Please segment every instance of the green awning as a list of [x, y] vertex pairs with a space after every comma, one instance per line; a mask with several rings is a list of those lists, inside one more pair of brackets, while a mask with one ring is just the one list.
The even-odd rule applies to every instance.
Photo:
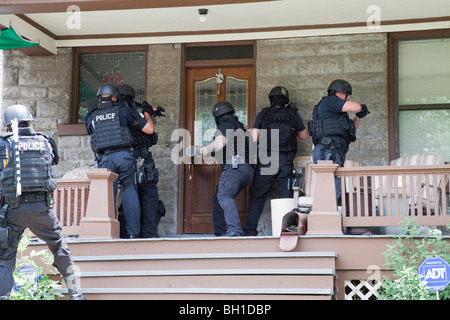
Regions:
[[1, 30], [0, 37], [0, 50], [13, 49], [21, 48], [38, 46], [40, 44], [38, 43], [34, 43], [25, 39], [24, 39], [19, 35], [16, 33], [12, 27], [9, 28], [4, 30]]

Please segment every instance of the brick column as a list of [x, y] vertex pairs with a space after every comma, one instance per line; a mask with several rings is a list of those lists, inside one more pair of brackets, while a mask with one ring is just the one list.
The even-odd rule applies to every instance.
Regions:
[[333, 164], [332, 161], [317, 161], [319, 162], [311, 167], [315, 174], [313, 194], [313, 205], [312, 210], [308, 215], [308, 220], [307, 235], [318, 234], [342, 234], [342, 218], [337, 209], [335, 183], [334, 179], [335, 177], [334, 173], [339, 166], [338, 164]]
[[115, 239], [120, 237], [120, 226], [118, 221], [115, 217], [115, 207], [113, 187], [113, 181], [119, 176], [111, 171], [103, 168], [97, 168], [85, 173], [90, 179], [90, 187], [88, 203], [87, 202], [86, 216], [80, 220], [80, 238], [98, 238]]

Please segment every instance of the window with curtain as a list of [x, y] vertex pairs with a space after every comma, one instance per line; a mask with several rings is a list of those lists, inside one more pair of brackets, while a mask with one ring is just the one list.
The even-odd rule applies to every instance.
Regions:
[[437, 38], [439, 39], [403, 40], [398, 41], [397, 69], [398, 73], [398, 90], [399, 148], [400, 156], [416, 153], [423, 153], [438, 154], [446, 158], [446, 162], [450, 161], [450, 42], [450, 38]]

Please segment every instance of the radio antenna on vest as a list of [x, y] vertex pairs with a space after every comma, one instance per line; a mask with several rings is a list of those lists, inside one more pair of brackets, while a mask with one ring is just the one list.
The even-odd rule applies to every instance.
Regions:
[[20, 196], [22, 191], [21, 182], [21, 173], [20, 158], [19, 141], [18, 126], [18, 122], [17, 118], [16, 118], [11, 121], [11, 128], [13, 132], [13, 136], [14, 148], [13, 147], [16, 166], [16, 196]]

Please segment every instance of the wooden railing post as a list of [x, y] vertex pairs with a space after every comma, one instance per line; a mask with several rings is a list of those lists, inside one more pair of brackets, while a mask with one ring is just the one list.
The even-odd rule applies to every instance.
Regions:
[[315, 174], [312, 211], [308, 215], [308, 222], [307, 235], [316, 234], [342, 234], [342, 218], [337, 209], [336, 200], [335, 177], [335, 172], [339, 166], [331, 161], [318, 161], [318, 163], [311, 166]]
[[115, 207], [113, 187], [113, 181], [119, 176], [107, 169], [97, 168], [85, 173], [90, 179], [90, 195], [88, 201], [85, 217], [80, 220], [80, 238], [120, 238], [120, 226], [118, 221], [115, 217]]

